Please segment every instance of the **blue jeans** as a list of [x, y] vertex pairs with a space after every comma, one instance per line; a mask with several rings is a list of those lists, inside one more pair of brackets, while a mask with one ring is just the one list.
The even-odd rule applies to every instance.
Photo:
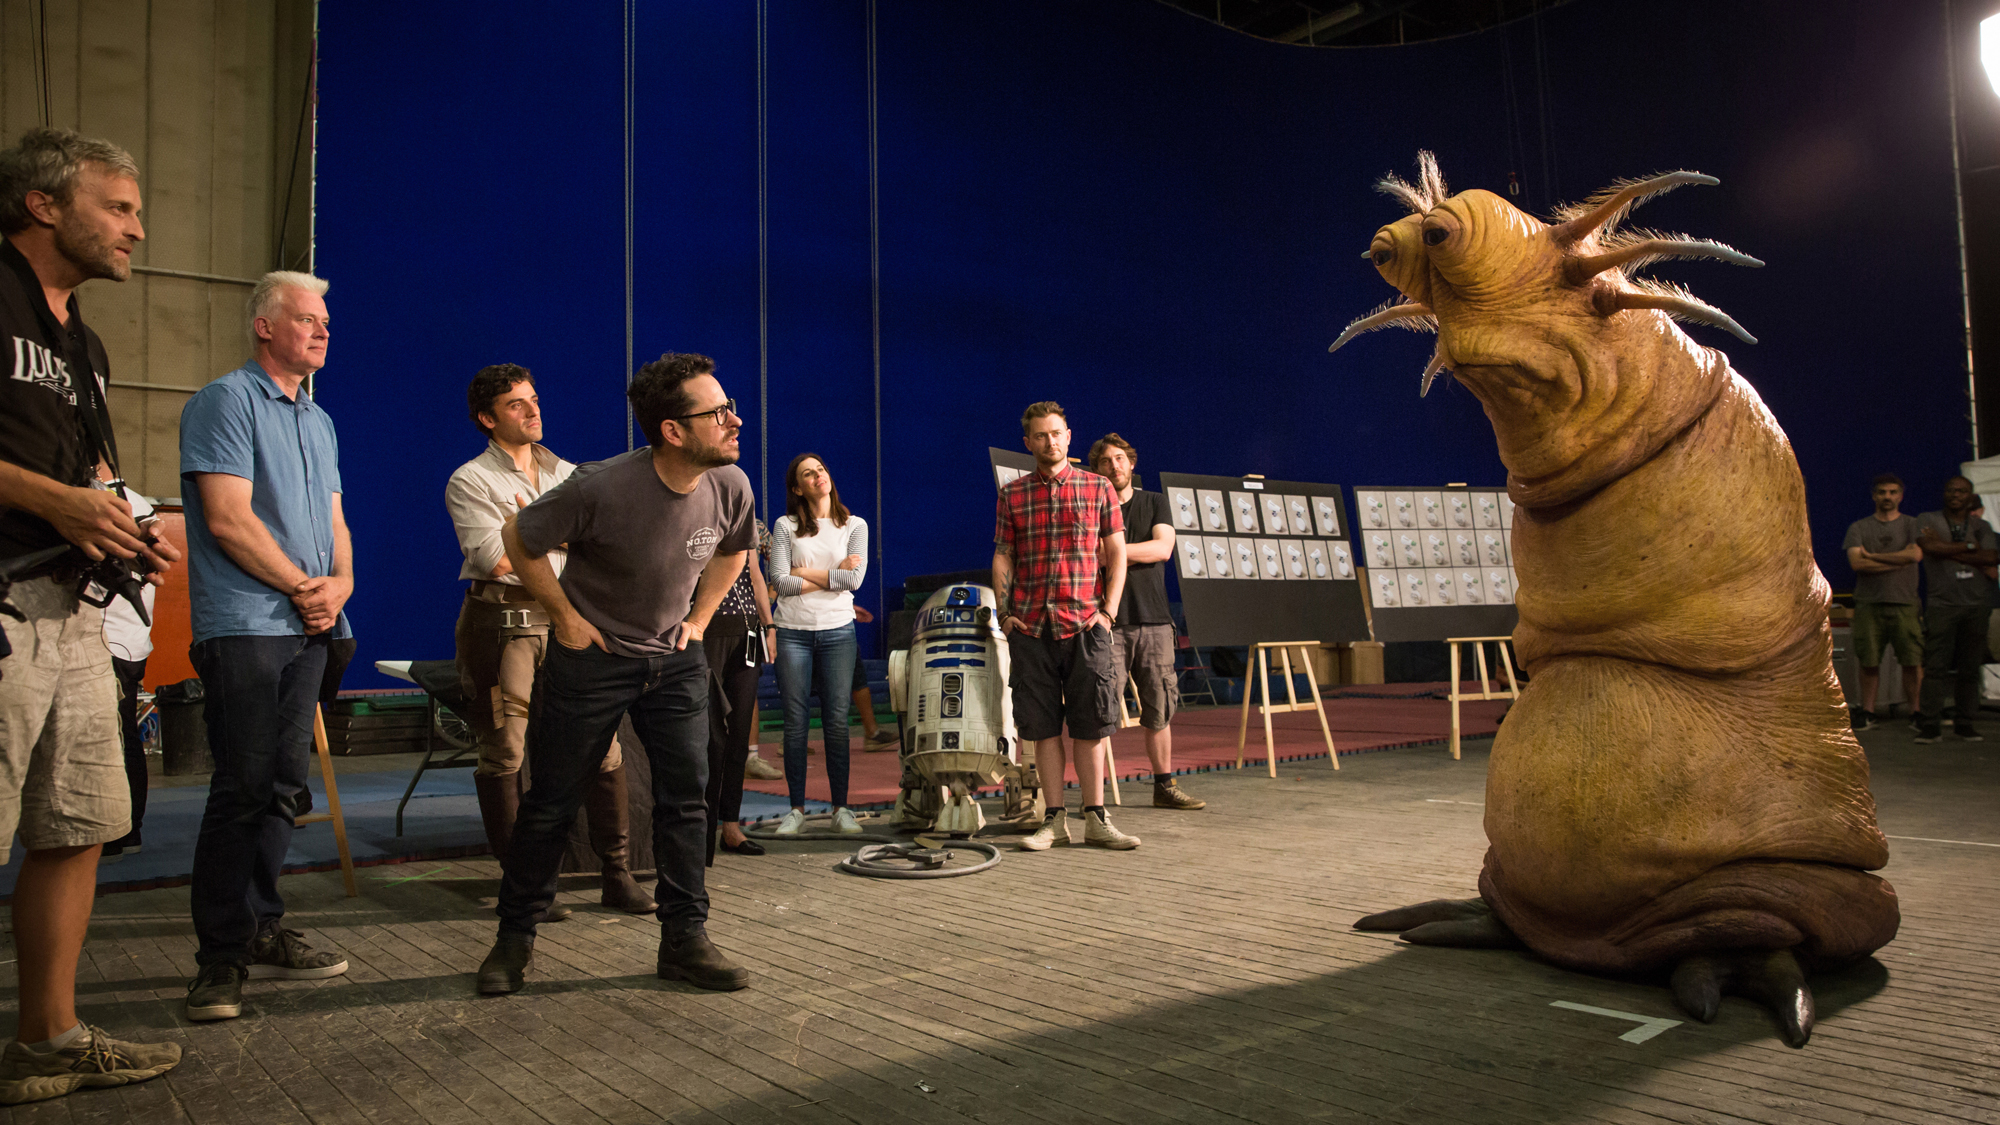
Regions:
[[847, 805], [849, 778], [849, 713], [853, 671], [858, 652], [855, 628], [851, 623], [825, 630], [778, 629], [776, 663], [784, 715], [783, 751], [790, 800], [793, 807], [804, 806], [807, 747], [810, 723], [809, 697], [816, 688], [819, 697], [831, 802], [837, 808]]
[[215, 767], [193, 857], [191, 907], [201, 966], [227, 961], [248, 965], [252, 938], [281, 919], [285, 909], [276, 884], [293, 834], [294, 819], [310, 802], [305, 796], [313, 741], [313, 719], [328, 655], [328, 634], [312, 636], [233, 636], [210, 638], [191, 647], [191, 659], [205, 689], [204, 719]]
[[651, 765], [654, 806], [652, 812], [659, 920], [673, 938], [704, 928], [708, 911], [704, 867], [706, 857], [709, 675], [703, 647], [699, 642], [671, 655], [640, 658], [612, 655], [592, 646], [578, 652], [551, 639], [534, 683], [526, 745], [531, 787], [523, 796], [506, 853], [497, 911], [500, 931], [534, 935], [537, 918], [554, 903], [559, 868], [576, 815], [624, 716], [629, 715]]

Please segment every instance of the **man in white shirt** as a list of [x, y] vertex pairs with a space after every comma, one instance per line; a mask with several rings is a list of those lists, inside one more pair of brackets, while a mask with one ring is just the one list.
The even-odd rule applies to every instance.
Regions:
[[[480, 745], [475, 787], [492, 853], [503, 861], [520, 805], [529, 705], [536, 673], [546, 653], [549, 618], [511, 569], [501, 539], [501, 527], [514, 512], [569, 477], [576, 467], [538, 444], [544, 431], [534, 380], [527, 368], [510, 363], [483, 367], [468, 388], [468, 408], [474, 425], [489, 438], [487, 450], [455, 471], [447, 485], [446, 500], [465, 559], [460, 577], [471, 582], [456, 628], [456, 658], [462, 687]], [[602, 862], [602, 903], [635, 915], [654, 912], [657, 905], [630, 873], [628, 796], [620, 746], [615, 737], [584, 800], [591, 846]], [[548, 556], [558, 576], [566, 556], [558, 549]], [[545, 920], [559, 920], [570, 912], [556, 903]]]

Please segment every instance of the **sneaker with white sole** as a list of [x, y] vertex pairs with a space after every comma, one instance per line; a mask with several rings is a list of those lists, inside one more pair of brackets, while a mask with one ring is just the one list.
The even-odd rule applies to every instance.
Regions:
[[1111, 824], [1107, 812], [1087, 811], [1084, 815], [1086, 845], [1116, 850], [1131, 850], [1140, 846], [1141, 838], [1124, 833]]
[[1065, 809], [1058, 808], [1049, 811], [1041, 827], [1018, 844], [1020, 850], [1037, 851], [1047, 850], [1057, 843], [1068, 845], [1073, 842], [1068, 827]]
[[9, 1042], [0, 1054], [0, 1105], [17, 1105], [59, 1097], [80, 1088], [119, 1086], [144, 1081], [170, 1070], [182, 1060], [182, 1048], [176, 1043], [130, 1043], [112, 1039], [102, 1029], [86, 1025], [83, 1034], [74, 1043], [47, 1054], [36, 1053], [17, 1041]]
[[745, 768], [745, 778], [757, 780], [782, 780], [785, 776], [782, 769], [763, 759], [757, 752], [751, 752], [746, 759]]
[[250, 949], [252, 960], [248, 967], [248, 978], [253, 979], [278, 979], [301, 980], [323, 979], [344, 974], [349, 968], [348, 960], [336, 954], [314, 950], [306, 941], [300, 931], [275, 926], [252, 941]]
[[862, 834], [865, 830], [851, 811], [844, 806], [835, 810], [832, 822], [834, 831], [839, 834], [846, 835], [855, 835]]
[[898, 733], [884, 729], [879, 729], [875, 734], [866, 738], [863, 746], [864, 752], [882, 752], [900, 749], [902, 739]]
[[795, 808], [788, 811], [783, 817], [774, 831], [774, 835], [781, 836], [796, 836], [801, 830], [805, 817], [802, 810]]

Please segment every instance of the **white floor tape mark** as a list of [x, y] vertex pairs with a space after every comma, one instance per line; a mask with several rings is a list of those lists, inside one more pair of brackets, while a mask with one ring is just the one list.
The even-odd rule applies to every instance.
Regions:
[[1887, 836], [1886, 839], [1926, 842], [1933, 842], [1971, 846], [2000, 847], [2000, 843], [1977, 842], [1932, 838], [1897, 836]]
[[1425, 799], [1427, 803], [1448, 803], [1466, 805], [1477, 807], [1483, 807], [1483, 802], [1473, 802], [1445, 799]]
[[1592, 1014], [1636, 1022], [1642, 1025], [1618, 1037], [1624, 1041], [1634, 1043], [1642, 1043], [1682, 1023], [1683, 1021], [1652, 1017], [1566, 1001], [1554, 1001], [1550, 1006]]

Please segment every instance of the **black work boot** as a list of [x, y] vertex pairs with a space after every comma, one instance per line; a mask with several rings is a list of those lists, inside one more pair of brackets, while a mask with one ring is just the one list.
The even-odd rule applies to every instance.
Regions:
[[658, 976], [663, 979], [682, 979], [701, 988], [725, 991], [738, 990], [748, 986], [750, 974], [748, 970], [733, 963], [707, 938], [704, 929], [696, 929], [677, 938], [663, 937], [658, 956]]
[[602, 865], [602, 904], [630, 914], [646, 914], [656, 912], [657, 902], [641, 888], [629, 870], [629, 810], [624, 766], [610, 771], [600, 771], [586, 795], [586, 809], [592, 849], [600, 858]]
[[534, 940], [532, 936], [502, 931], [479, 969], [477, 991], [482, 995], [510, 994], [524, 988], [526, 968], [532, 963]]

